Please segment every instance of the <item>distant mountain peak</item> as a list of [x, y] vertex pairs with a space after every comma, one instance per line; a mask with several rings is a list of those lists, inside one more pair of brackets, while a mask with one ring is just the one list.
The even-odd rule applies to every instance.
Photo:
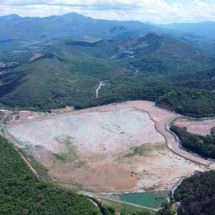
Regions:
[[15, 14], [9, 14], [11, 15], [2, 16], [1, 15], [0, 20], [4, 19], [2, 20], [6, 21], [14, 21], [18, 19], [22, 19], [21, 18], [19, 15]]

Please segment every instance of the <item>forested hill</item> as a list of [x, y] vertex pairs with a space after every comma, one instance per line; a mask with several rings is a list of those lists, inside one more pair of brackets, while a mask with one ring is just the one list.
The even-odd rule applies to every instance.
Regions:
[[[213, 91], [213, 75], [215, 64], [214, 57], [200, 50], [167, 35], [159, 35], [151, 33], [141, 35], [127, 36], [112, 40], [102, 40], [95, 42], [79, 41], [71, 39], [62, 40], [56, 44], [46, 44], [42, 43], [36, 47], [33, 45], [29, 47], [23, 52], [12, 52], [7, 59], [13, 59], [19, 63], [13, 68], [7, 68], [3, 67], [0, 77], [1, 82], [0, 89], [0, 99], [1, 107], [37, 110], [47, 111], [53, 108], [63, 107], [67, 105], [73, 105], [77, 108], [82, 108], [114, 102], [129, 100], [142, 99], [154, 101], [163, 106], [167, 106], [175, 110], [180, 113], [195, 116], [203, 116], [215, 114], [215, 102]], [[96, 99], [96, 89], [102, 80], [105, 85], [99, 90], [99, 98]], [[209, 79], [203, 75], [206, 70], [211, 72], [212, 77]], [[199, 81], [197, 77], [199, 74], [203, 77], [201, 85], [197, 84]], [[210, 82], [210, 88], [207, 87]]]
[[0, 173], [1, 177], [0, 184], [0, 214], [4, 215], [27, 214], [36, 215], [41, 214], [46, 215], [50, 214], [55, 215], [63, 214], [61, 215], [93, 215], [100, 214], [100, 211], [90, 200], [83, 196], [75, 194], [71, 192], [54, 186], [48, 183], [42, 181], [37, 178], [30, 170], [26, 164], [22, 159], [18, 153], [8, 141], [0, 137]]
[[215, 198], [215, 171], [211, 171], [203, 173], [198, 173], [191, 177], [184, 180], [180, 186], [177, 189], [174, 195], [175, 199], [179, 204], [178, 214], [181, 215], [210, 215], [215, 214], [215, 204], [214, 206]]
[[171, 198], [169, 202], [164, 204], [162, 208], [158, 213], [158, 215], [176, 215], [174, 214], [183, 215], [211, 215], [215, 214], [215, 208], [214, 204], [215, 200], [215, 191], [214, 193], [215, 185], [215, 170], [210, 171], [201, 173], [202, 172], [197, 172], [193, 175], [183, 180], [183, 181], [178, 187]]
[[213, 21], [204, 21], [206, 22], [192, 23], [173, 23], [171, 24], [157, 25], [161, 28], [165, 29], [169, 34], [173, 35], [178, 38], [187, 43], [191, 44], [204, 50], [208, 52], [215, 53], [215, 41], [214, 43], [215, 36], [214, 38], [215, 32], [215, 22]]

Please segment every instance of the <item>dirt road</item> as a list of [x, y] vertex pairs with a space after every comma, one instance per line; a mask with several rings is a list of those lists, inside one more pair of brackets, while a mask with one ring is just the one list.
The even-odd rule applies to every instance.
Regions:
[[[14, 146], [15, 149], [19, 154], [23, 160], [34, 174], [38, 177], [39, 177], [39, 176], [36, 170], [35, 169], [30, 163], [22, 154], [19, 150], [18, 151], [17, 144], [19, 147], [20, 143], [16, 143]], [[0, 133], [3, 128], [5, 132], [4, 136], [6, 136], [7, 140], [9, 135], [13, 140], [13, 142], [16, 141], [13, 137], [11, 137], [9, 133], [8, 133], [6, 128], [4, 126], [4, 121], [7, 117], [8, 116], [8, 112], [6, 110], [5, 115], [0, 122]]]
[[99, 96], [99, 91], [102, 86], [104, 86], [103, 81], [99, 83], [99, 86], [96, 90], [96, 98], [100, 97]]
[[38, 178], [39, 176], [36, 170], [35, 169], [26, 158], [22, 155], [20, 151], [16, 148], [17, 151], [21, 157], [30, 169]]
[[[165, 130], [168, 132], [165, 132], [165, 135], [167, 146], [171, 151], [178, 155], [196, 163], [198, 163], [204, 165], [209, 166], [214, 163], [213, 162], [213, 161], [205, 159], [201, 157], [196, 154], [191, 153], [180, 147], [180, 141], [176, 134], [173, 133], [170, 129], [170, 125], [177, 117], [171, 120], [166, 123]], [[159, 127], [160, 131], [164, 133], [163, 128]]]

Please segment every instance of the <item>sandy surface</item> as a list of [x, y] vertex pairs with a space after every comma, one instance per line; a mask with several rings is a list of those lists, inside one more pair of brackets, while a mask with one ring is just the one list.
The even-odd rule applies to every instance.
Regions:
[[[166, 146], [164, 136], [159, 133], [156, 129], [163, 129], [165, 134], [165, 123], [177, 116], [172, 113], [154, 106], [153, 102], [135, 101], [118, 104], [114, 104], [57, 115], [49, 115], [31, 120], [21, 120], [17, 123], [12, 123], [7, 126], [9, 133], [13, 135], [17, 140], [28, 147], [28, 151], [34, 155], [43, 165], [49, 169], [49, 176], [53, 179], [57, 181], [63, 186], [73, 188], [78, 186], [95, 191], [124, 191], [140, 189], [157, 189], [170, 188], [183, 176], [190, 175], [196, 170], [204, 171], [205, 168], [191, 162], [172, 153]], [[142, 150], [140, 154], [133, 152], [136, 147], [141, 147]]]
[[48, 150], [55, 153], [62, 152], [65, 145], [63, 142], [68, 141], [75, 145], [79, 151], [79, 155], [83, 154], [86, 158], [86, 153], [92, 154], [99, 154], [105, 157], [127, 150], [133, 146], [137, 146], [145, 143], [149, 143], [151, 144], [159, 142], [164, 142], [163, 136], [156, 131], [154, 127], [154, 122], [150, 118], [148, 114], [137, 111], [131, 108], [121, 109], [113, 111], [100, 113], [96, 111], [94, 112], [77, 115], [68, 115], [40, 121], [23, 123], [16, 126], [8, 126], [8, 131], [21, 142], [27, 145], [35, 145], [33, 146], [41, 145]]
[[215, 120], [210, 120], [198, 121], [194, 121], [182, 118], [178, 118], [174, 123], [174, 125], [182, 128], [186, 128], [189, 133], [200, 135], [209, 135], [211, 134], [211, 130], [214, 126], [215, 128]]

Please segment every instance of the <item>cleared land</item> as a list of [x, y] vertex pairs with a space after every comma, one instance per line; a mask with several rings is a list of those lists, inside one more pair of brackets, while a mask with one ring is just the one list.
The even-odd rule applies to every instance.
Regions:
[[184, 118], [178, 118], [174, 123], [174, 125], [182, 128], [186, 128], [189, 133], [200, 135], [209, 135], [211, 134], [211, 130], [214, 126], [215, 128], [215, 119], [209, 120], [198, 121], [196, 120], [191, 120]]
[[192, 174], [195, 170], [204, 171], [204, 167], [193, 163], [172, 153], [166, 146], [165, 141], [167, 134], [171, 135], [166, 129], [166, 123], [177, 116], [177, 115], [154, 106], [153, 102], [135, 101], [118, 104], [114, 104], [56, 115], [49, 114], [45, 116], [40, 115], [28, 118], [22, 117], [16, 122], [9, 123], [7, 126], [9, 133], [21, 144], [26, 148], [27, 152], [33, 154], [36, 159], [49, 169], [49, 176], [63, 186], [71, 188], [79, 186], [85, 189], [91, 190], [99, 192], [103, 191], [117, 191], [163, 189], [171, 188], [182, 176], [186, 176]]

